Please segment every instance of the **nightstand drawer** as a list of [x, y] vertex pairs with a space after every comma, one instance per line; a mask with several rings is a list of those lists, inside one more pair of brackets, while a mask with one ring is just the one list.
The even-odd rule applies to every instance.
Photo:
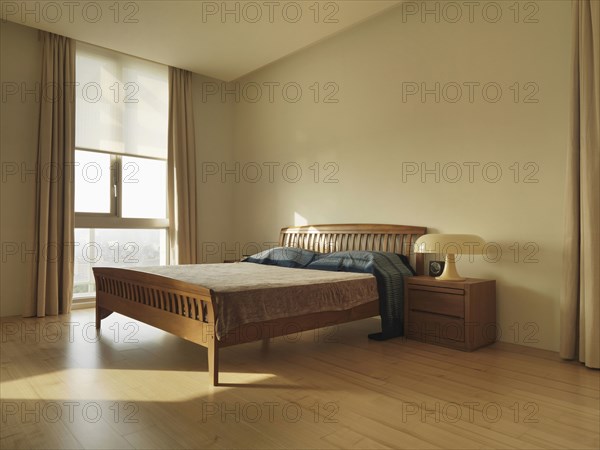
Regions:
[[407, 337], [421, 340], [425, 340], [429, 342], [441, 342], [448, 340], [459, 342], [464, 342], [465, 338], [464, 333], [464, 320], [456, 318], [439, 315], [413, 311], [410, 316], [410, 320], [407, 324]]
[[454, 294], [445, 292], [437, 292], [429, 290], [422, 290], [417, 288], [409, 287], [409, 309], [412, 311], [417, 311], [440, 314], [457, 317], [464, 318], [464, 295], [461, 293]]
[[428, 343], [466, 351], [471, 351], [483, 346], [491, 344], [495, 341], [496, 306], [495, 281], [469, 278], [463, 281], [439, 281], [432, 277], [415, 276], [405, 278], [404, 321], [405, 337]]

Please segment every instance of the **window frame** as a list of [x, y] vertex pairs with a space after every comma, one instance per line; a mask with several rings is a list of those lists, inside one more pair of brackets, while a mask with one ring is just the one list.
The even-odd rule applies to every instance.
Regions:
[[[166, 251], [166, 265], [170, 265], [170, 246], [169, 233], [170, 223], [169, 218], [122, 218], [122, 201], [123, 197], [122, 182], [122, 158], [127, 157], [163, 161], [167, 163], [168, 171], [168, 159], [164, 158], [112, 152], [81, 147], [75, 147], [75, 151], [80, 151], [110, 155], [111, 184], [109, 193], [110, 199], [110, 213], [74, 212], [74, 229], [154, 229], [165, 230], [167, 235], [165, 253]], [[87, 293], [77, 294], [72, 292], [73, 305], [81, 305], [95, 302], [95, 293]], [[166, 212], [168, 217], [168, 194], [167, 196]], [[168, 193], [168, 185], [164, 185], [167, 193]]]
[[[110, 212], [106, 213], [75, 212], [74, 228], [124, 228], [128, 229], [139, 228], [149, 229], [150, 228], [169, 228], [169, 218], [126, 218], [122, 217], [122, 160], [123, 156], [144, 159], [163, 161], [168, 164], [168, 160], [163, 158], [124, 154], [78, 147], [74, 151], [85, 151], [85, 152], [106, 154], [110, 155], [111, 179], [110, 190], [108, 194], [110, 197]], [[165, 186], [165, 190], [168, 190], [168, 186]], [[167, 209], [168, 215], [168, 205], [166, 205]]]

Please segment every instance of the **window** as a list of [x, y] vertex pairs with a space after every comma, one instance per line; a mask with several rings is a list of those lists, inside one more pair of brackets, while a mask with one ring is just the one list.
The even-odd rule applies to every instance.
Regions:
[[76, 56], [77, 95], [76, 104], [75, 196], [75, 255], [74, 300], [93, 297], [95, 290], [92, 267], [99, 265], [107, 266], [163, 265], [168, 263], [167, 158], [168, 97], [168, 67], [78, 42]]

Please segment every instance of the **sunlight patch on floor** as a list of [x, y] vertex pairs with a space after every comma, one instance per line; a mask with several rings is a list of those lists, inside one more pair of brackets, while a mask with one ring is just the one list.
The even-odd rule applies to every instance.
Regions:
[[[52, 371], [44, 374], [27, 376], [14, 380], [0, 382], [0, 394], [2, 398], [18, 398], [24, 400], [60, 400], [66, 397], [77, 400], [93, 398], [100, 400], [127, 401], [186, 401], [195, 399], [214, 389], [209, 385], [208, 372], [184, 371], [142, 370], [91, 368], [93, 369], [75, 369]], [[221, 372], [219, 381], [225, 385], [213, 388], [221, 390], [230, 389], [235, 386], [226, 385], [258, 385], [267, 380], [275, 378], [274, 374], [259, 373]], [[150, 386], [155, 386], [162, 379], [169, 379], [169, 384], [161, 386], [161, 389], [151, 389]], [[135, 372], [135, 381], [132, 382], [131, 372]]]

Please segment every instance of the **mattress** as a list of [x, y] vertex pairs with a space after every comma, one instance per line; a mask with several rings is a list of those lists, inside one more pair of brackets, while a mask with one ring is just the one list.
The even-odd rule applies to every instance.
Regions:
[[155, 274], [191, 284], [202, 286], [212, 291], [216, 317], [215, 331], [219, 340], [237, 326], [327, 311], [340, 311], [349, 309], [378, 299], [377, 283], [374, 275], [362, 273], [334, 272], [304, 269], [297, 269], [250, 263], [233, 263], [231, 264], [211, 264], [143, 267], [127, 269]]

